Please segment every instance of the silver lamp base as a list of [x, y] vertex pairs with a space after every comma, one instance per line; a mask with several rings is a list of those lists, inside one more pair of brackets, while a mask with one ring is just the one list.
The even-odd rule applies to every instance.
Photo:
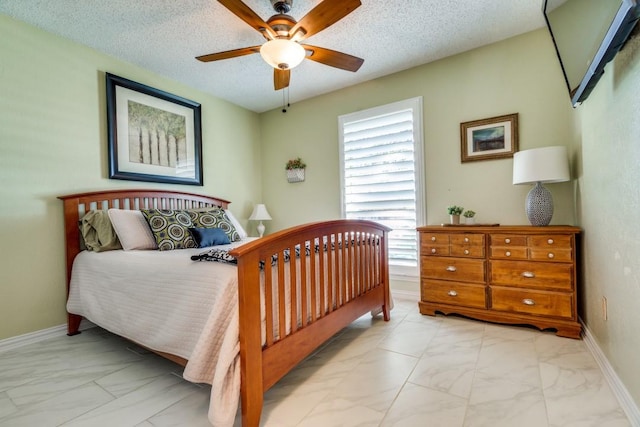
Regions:
[[527, 216], [532, 226], [547, 226], [551, 221], [553, 214], [553, 201], [551, 193], [538, 181], [535, 186], [528, 193], [525, 206]]

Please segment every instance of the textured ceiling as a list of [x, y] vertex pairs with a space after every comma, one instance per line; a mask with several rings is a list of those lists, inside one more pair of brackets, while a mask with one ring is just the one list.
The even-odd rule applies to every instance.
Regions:
[[[204, 64], [194, 58], [200, 55], [261, 44], [264, 40], [261, 35], [214, 0], [0, 0], [0, 12], [64, 37], [257, 112], [261, 112], [282, 106], [283, 94], [273, 90], [272, 70], [258, 54]], [[365, 58], [364, 64], [357, 73], [340, 70], [307, 60], [292, 70], [289, 96], [292, 103], [429, 62], [545, 26], [539, 0], [362, 0], [362, 5], [336, 24], [306, 40], [310, 44]], [[244, 0], [246, 4], [265, 20], [275, 13], [268, 0]], [[299, 20], [321, 0], [294, 0], [290, 15]]]

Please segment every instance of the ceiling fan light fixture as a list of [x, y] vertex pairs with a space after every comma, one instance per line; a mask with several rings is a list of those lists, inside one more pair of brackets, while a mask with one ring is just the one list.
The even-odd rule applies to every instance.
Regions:
[[260, 54], [265, 61], [274, 68], [284, 70], [293, 68], [300, 64], [304, 60], [306, 53], [304, 48], [299, 43], [286, 39], [274, 39], [263, 44], [260, 49]]

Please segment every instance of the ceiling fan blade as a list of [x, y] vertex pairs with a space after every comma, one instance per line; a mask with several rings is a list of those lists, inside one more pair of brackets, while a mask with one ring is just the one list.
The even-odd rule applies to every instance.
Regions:
[[302, 45], [307, 52], [306, 58], [326, 65], [345, 70], [355, 72], [359, 69], [365, 60], [360, 58], [340, 52], [324, 48], [308, 45]]
[[217, 0], [230, 11], [245, 22], [258, 31], [264, 34], [266, 33], [265, 38], [274, 39], [278, 36], [269, 25], [248, 6], [240, 0]]
[[282, 70], [284, 69], [274, 69], [274, 89], [277, 90], [283, 89], [289, 86], [290, 78], [290, 69]]
[[[346, 16], [362, 4], [359, 0], [325, 0], [320, 3], [306, 15], [295, 25], [292, 28], [289, 33], [295, 40], [302, 40], [325, 29]], [[303, 29], [305, 33], [297, 33], [299, 29]]]
[[249, 47], [237, 49], [221, 52], [204, 55], [196, 57], [197, 60], [204, 62], [208, 62], [226, 59], [233, 58], [256, 53], [259, 53], [261, 46], [252, 46], [254, 47]]

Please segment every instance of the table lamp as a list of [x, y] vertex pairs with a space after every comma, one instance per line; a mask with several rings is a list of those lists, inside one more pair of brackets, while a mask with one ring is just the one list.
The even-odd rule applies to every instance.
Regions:
[[257, 227], [257, 230], [259, 234], [259, 237], [263, 237], [264, 231], [265, 231], [265, 227], [262, 222], [264, 220], [270, 220], [272, 219], [267, 210], [265, 204], [256, 204], [253, 211], [248, 220], [260, 221]]
[[536, 184], [527, 195], [525, 206], [527, 216], [532, 226], [545, 226], [550, 223], [553, 213], [553, 201], [551, 193], [541, 183], [553, 183], [569, 181], [570, 179], [567, 150], [565, 146], [552, 146], [521, 151], [514, 154], [513, 171], [513, 184]]

